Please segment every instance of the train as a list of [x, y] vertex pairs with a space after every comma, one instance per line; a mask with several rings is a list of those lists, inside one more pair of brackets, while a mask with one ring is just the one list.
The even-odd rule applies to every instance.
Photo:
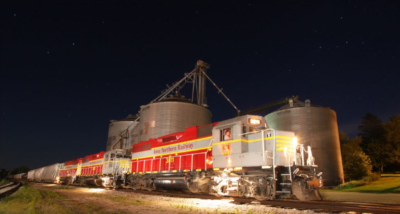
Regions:
[[258, 200], [273, 200], [279, 198], [296, 198], [300, 200], [322, 200], [319, 190], [323, 185], [322, 172], [318, 172], [312, 152], [312, 148], [299, 144], [294, 132], [271, 129], [262, 116], [254, 115], [245, 115], [204, 125], [187, 127], [184, 131], [172, 133], [137, 143], [132, 146], [130, 154], [122, 149], [114, 149], [107, 151], [103, 151], [61, 163], [57, 163], [29, 171], [26, 175], [15, 175], [15, 179], [26, 179], [33, 182], [44, 182], [68, 185], [78, 185], [82, 186], [91, 185], [107, 188], [120, 188], [169, 191], [173, 190], [196, 194], [209, 194], [217, 196], [228, 196], [254, 198]]

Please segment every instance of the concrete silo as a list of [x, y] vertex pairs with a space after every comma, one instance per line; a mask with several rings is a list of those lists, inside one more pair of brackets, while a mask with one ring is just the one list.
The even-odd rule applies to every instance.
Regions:
[[341, 154], [336, 112], [329, 108], [322, 107], [311, 105], [310, 100], [306, 100], [304, 103], [300, 101], [294, 101], [290, 100], [288, 104], [265, 116], [266, 121], [271, 128], [295, 132], [300, 144], [304, 144], [306, 146], [311, 146], [316, 165], [318, 165], [318, 170], [323, 172], [324, 182], [325, 186], [335, 186], [343, 182], [344, 178]]

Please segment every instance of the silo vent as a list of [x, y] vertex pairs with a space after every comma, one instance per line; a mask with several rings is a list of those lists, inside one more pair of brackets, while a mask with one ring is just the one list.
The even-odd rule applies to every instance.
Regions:
[[307, 99], [305, 101], [305, 107], [310, 107], [311, 105], [310, 101], [311, 100]]
[[292, 107], [293, 107], [293, 99], [289, 99], [289, 106]]

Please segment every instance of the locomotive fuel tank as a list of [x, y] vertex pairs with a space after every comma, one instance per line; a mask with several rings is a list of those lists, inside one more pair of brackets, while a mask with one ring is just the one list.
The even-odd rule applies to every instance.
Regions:
[[186, 177], [159, 177], [161, 178], [157, 178], [154, 180], [154, 184], [156, 188], [156, 189], [165, 190], [175, 190], [187, 192], [190, 192], [188, 188], [188, 184], [185, 178]]

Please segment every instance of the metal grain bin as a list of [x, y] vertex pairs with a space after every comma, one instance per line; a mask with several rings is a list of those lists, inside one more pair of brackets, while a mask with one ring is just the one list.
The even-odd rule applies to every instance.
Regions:
[[338, 129], [336, 112], [329, 108], [314, 106], [311, 105], [309, 100], [305, 100], [307, 101], [304, 103], [300, 101], [291, 101], [286, 105], [275, 111], [265, 116], [266, 121], [271, 128], [282, 130], [295, 132], [300, 144], [308, 145], [312, 147], [313, 155], [315, 158], [315, 162], [318, 166], [318, 170], [323, 172], [324, 184], [327, 186], [335, 186], [342, 183], [344, 178]]
[[173, 98], [168, 98], [161, 101], [142, 106], [140, 112], [140, 121], [137, 127], [137, 131], [138, 139], [136, 143], [147, 140], [151, 138], [155, 138], [172, 133], [184, 131], [188, 127], [198, 125], [203, 125], [211, 123], [211, 112], [206, 108], [193, 103], [183, 98], [171, 97]]
[[49, 166], [43, 167], [43, 170], [41, 176], [41, 182], [47, 182], [54, 183], [56, 180], [57, 175], [58, 177], [58, 173], [60, 166], [60, 164], [58, 163], [54, 164]]
[[[137, 116], [130, 115], [126, 118], [121, 120], [111, 120], [109, 126], [108, 138], [107, 143], [107, 147], [106, 151], [108, 151], [112, 149], [120, 149], [119, 145], [115, 145], [120, 139], [122, 137], [130, 138], [131, 136], [128, 134], [131, 133], [138, 123], [136, 120]], [[127, 145], [129, 141], [130, 140], [124, 140], [122, 143], [122, 148], [130, 148], [133, 146]], [[117, 147], [119, 148], [111, 148], [112, 146]], [[128, 128], [128, 132], [126, 134], [125, 132]]]

